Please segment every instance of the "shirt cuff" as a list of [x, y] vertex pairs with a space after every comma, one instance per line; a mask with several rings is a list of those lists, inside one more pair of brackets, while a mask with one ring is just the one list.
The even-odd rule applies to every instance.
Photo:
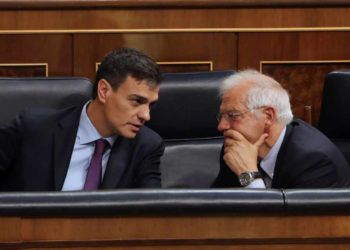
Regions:
[[266, 189], [266, 187], [264, 183], [262, 178], [257, 178], [244, 188], [255, 188]]

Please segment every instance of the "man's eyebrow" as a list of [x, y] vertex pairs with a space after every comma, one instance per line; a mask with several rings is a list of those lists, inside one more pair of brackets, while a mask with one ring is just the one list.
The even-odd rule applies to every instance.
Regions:
[[150, 101], [147, 97], [136, 94], [133, 94], [128, 97], [133, 98], [135, 98], [142, 102], [143, 103], [144, 103], [150, 102], [150, 106], [151, 105], [155, 104], [158, 100], [158, 99], [151, 102]]
[[132, 98], [136, 98], [141, 100], [148, 101], [148, 98], [137, 94], [133, 94], [128, 97]]
[[230, 109], [232, 110], [228, 110], [227, 113], [240, 113], [241, 111], [234, 109]]
[[236, 109], [228, 109], [222, 112], [225, 113], [238, 113], [241, 112]]

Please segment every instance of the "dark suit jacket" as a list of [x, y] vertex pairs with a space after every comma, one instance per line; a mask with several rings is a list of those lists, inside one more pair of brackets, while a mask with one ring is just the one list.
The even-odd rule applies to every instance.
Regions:
[[[342, 154], [328, 138], [316, 129], [303, 121], [296, 119], [287, 126], [285, 136], [277, 156], [272, 184], [272, 188], [315, 188], [338, 187], [350, 187], [350, 167]], [[220, 157], [221, 161], [219, 174], [213, 184], [213, 187], [240, 187], [237, 176], [230, 170], [223, 160], [223, 150]]]
[[[21, 113], [12, 124], [0, 127], [0, 190], [46, 191], [61, 190], [67, 173], [77, 132], [82, 107], [73, 107], [63, 110], [29, 109]], [[144, 125], [134, 139], [129, 139], [118, 137], [112, 149], [103, 180], [101, 189], [148, 187], [146, 188], [160, 187], [160, 179], [159, 162], [164, 150], [163, 139]]]

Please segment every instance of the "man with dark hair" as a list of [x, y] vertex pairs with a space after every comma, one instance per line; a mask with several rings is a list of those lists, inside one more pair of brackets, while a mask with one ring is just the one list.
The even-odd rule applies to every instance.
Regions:
[[1, 189], [6, 190], [40, 191], [61, 190], [85, 190], [127, 188], [160, 188], [160, 179], [159, 162], [164, 150], [163, 141], [159, 135], [143, 125], [150, 117], [150, 106], [157, 101], [161, 76], [158, 66], [152, 59], [138, 50], [126, 48], [111, 51], [105, 58], [100, 65], [97, 73], [93, 91], [93, 99], [81, 107], [74, 107], [62, 110], [31, 109], [21, 113], [11, 125], [0, 128], [0, 173], [3, 178], [0, 182]]
[[95, 81], [93, 92], [93, 98], [95, 99], [97, 96], [98, 83], [101, 79], [105, 79], [109, 82], [113, 89], [116, 89], [124, 82], [128, 75], [130, 75], [134, 78], [138, 80], [145, 80], [151, 85], [159, 85], [161, 81], [161, 75], [158, 67], [154, 61], [151, 58], [137, 50], [128, 48], [122, 48], [114, 50], [108, 54], [98, 68]]

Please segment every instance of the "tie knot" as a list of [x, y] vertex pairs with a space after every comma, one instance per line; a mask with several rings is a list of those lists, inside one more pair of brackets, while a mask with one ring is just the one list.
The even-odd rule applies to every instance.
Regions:
[[104, 139], [99, 139], [95, 141], [95, 154], [98, 154], [103, 155], [103, 154], [107, 148], [108, 144], [108, 141]]

